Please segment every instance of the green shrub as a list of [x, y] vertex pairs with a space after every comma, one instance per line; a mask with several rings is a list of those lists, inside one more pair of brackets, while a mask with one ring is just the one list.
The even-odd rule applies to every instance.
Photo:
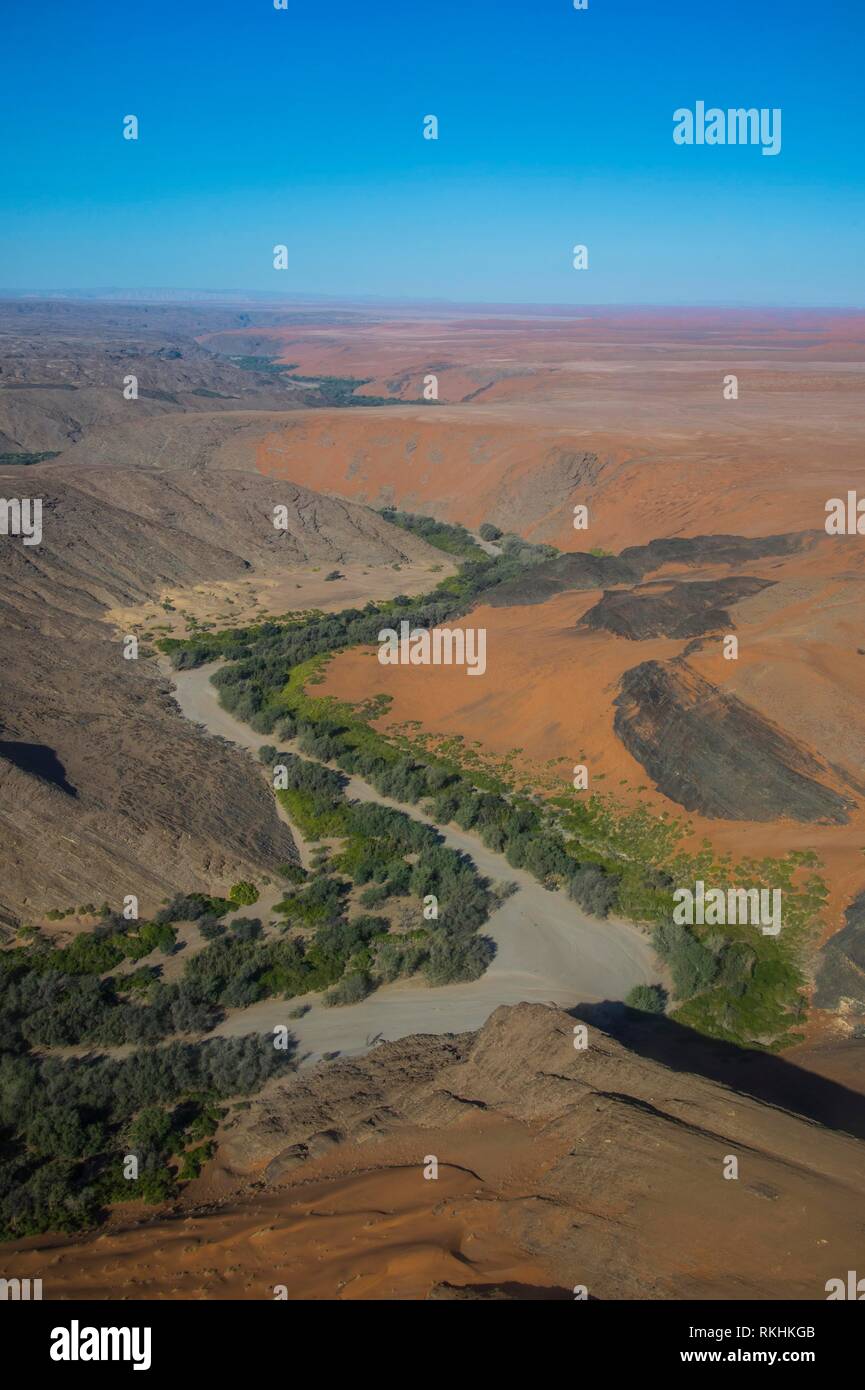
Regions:
[[659, 926], [653, 934], [653, 944], [657, 954], [670, 966], [675, 994], [678, 999], [687, 999], [709, 988], [718, 973], [718, 963], [715, 956], [684, 926], [673, 923], [666, 923]]
[[199, 1177], [204, 1163], [212, 1157], [217, 1147], [213, 1142], [207, 1142], [191, 1150], [186, 1151], [182, 1154], [178, 1177], [179, 1181], [188, 1181]]
[[660, 985], [641, 985], [636, 986], [630, 990], [624, 1001], [628, 1007], [647, 1013], [662, 1014], [666, 1011], [667, 993]]
[[454, 935], [440, 928], [431, 938], [428, 959], [422, 970], [431, 985], [435, 986], [477, 979], [485, 972], [495, 953], [495, 947], [490, 939], [476, 935]]
[[367, 889], [361, 894], [360, 899], [361, 904], [365, 907], [374, 907], [379, 905], [387, 899], [389, 895], [389, 888], [386, 886], [374, 886]]
[[306, 879], [307, 875], [305, 870], [301, 865], [287, 863], [279, 866], [278, 871], [281, 877], [294, 884], [302, 884]]
[[322, 1002], [327, 1007], [350, 1005], [360, 1002], [371, 992], [372, 984], [368, 976], [361, 972], [354, 972], [346, 975], [331, 989], [324, 994]]
[[254, 904], [259, 899], [259, 893], [254, 884], [248, 881], [238, 881], [229, 890], [229, 899], [236, 905], [245, 906]]
[[389, 936], [379, 940], [375, 954], [374, 967], [376, 977], [387, 983], [416, 974], [426, 962], [429, 953], [427, 943]]
[[580, 867], [571, 877], [568, 884], [568, 894], [589, 914], [604, 919], [617, 904], [619, 877], [607, 873], [594, 865]]

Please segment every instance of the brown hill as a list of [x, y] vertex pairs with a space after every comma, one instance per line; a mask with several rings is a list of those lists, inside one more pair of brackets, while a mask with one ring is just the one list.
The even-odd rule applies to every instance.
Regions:
[[[189, 330], [237, 316], [214, 310], [184, 311], [176, 307], [118, 307], [0, 301], [0, 336], [4, 345], [0, 370], [0, 454], [65, 450], [98, 430], [124, 429], [130, 424], [188, 412], [217, 412], [233, 408], [286, 410], [308, 398], [308, 391], [286, 382], [282, 373], [257, 370], [217, 356], [196, 344]], [[132, 375], [137, 379], [138, 399], [125, 400], [124, 388]], [[127, 461], [116, 451], [111, 461]]]
[[[852, 1132], [863, 1133], [862, 1097], [773, 1057], [729, 1064], [743, 1090], [714, 1079], [704, 1045], [664, 1022], [644, 1026], [629, 1048], [590, 1022], [587, 1050], [574, 1049], [574, 1019], [552, 1008], [526, 1004], [497, 1010], [477, 1034], [409, 1038], [381, 1045], [365, 1059], [328, 1064], [276, 1086], [224, 1129], [217, 1167], [192, 1189], [182, 1217], [116, 1224], [98, 1237], [32, 1240], [3, 1250], [6, 1275], [43, 1276], [45, 1298], [272, 1298], [277, 1284], [292, 1298], [438, 1298], [441, 1284], [482, 1293], [492, 1285], [515, 1297], [572, 1297], [576, 1285], [597, 1299], [824, 1299], [826, 1281], [856, 1267], [865, 1199], [862, 1140], [830, 1128], [840, 1101]], [[707, 1071], [706, 1077], [681, 1069], [685, 1043], [690, 1064]], [[431, 1156], [438, 1160], [438, 1178], [423, 1177]]]

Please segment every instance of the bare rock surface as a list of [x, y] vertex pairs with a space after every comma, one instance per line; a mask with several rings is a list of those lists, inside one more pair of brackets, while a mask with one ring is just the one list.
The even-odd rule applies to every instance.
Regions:
[[854, 802], [825, 783], [832, 775], [816, 758], [750, 706], [707, 681], [682, 660], [671, 662], [647, 661], [625, 672], [616, 701], [615, 731], [630, 754], [640, 762], [663, 793], [687, 809], [722, 819], [768, 821], [784, 817], [799, 821], [844, 824]]
[[606, 591], [600, 600], [587, 612], [583, 621], [590, 629], [607, 631], [634, 641], [662, 636], [674, 638], [693, 638], [721, 628], [729, 629], [733, 624], [726, 606], [763, 591], [771, 582], [757, 578], [732, 576], [718, 580], [681, 583], [661, 581], [628, 591]]

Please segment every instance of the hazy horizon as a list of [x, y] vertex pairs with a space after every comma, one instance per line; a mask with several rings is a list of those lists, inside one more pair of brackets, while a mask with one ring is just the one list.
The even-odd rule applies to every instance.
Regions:
[[148, 286], [132, 287], [63, 287], [0, 288], [0, 300], [67, 300], [71, 302], [252, 304], [262, 308], [273, 306], [287, 308], [296, 303], [315, 305], [355, 305], [471, 313], [516, 312], [567, 317], [598, 317], [607, 312], [683, 313], [696, 315], [703, 312], [742, 313], [854, 315], [865, 312], [865, 300], [858, 304], [743, 302], [625, 300], [604, 302], [545, 303], [537, 300], [455, 299], [407, 294], [382, 294], [310, 292], [297, 290], [276, 291], [236, 288], [201, 288]]

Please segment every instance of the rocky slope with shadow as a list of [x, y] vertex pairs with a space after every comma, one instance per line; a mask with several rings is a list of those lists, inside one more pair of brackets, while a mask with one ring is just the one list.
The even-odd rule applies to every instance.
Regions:
[[630, 585], [639, 582], [641, 574], [637, 567], [615, 556], [600, 556], [578, 551], [564, 554], [538, 564], [516, 579], [503, 582], [485, 594], [485, 601], [494, 607], [507, 607], [542, 603], [562, 592], [598, 589], [615, 584]]
[[687, 810], [729, 820], [768, 821], [786, 817], [797, 821], [844, 824], [855, 802], [825, 783], [836, 780], [828, 768], [750, 706], [708, 682], [681, 659], [672, 662], [646, 661], [624, 673], [615, 703], [614, 730], [630, 754], [644, 767], [660, 790]]
[[[549, 1275], [548, 1296], [579, 1283], [599, 1298], [823, 1298], [825, 1280], [845, 1269], [843, 1250], [852, 1254], [860, 1237], [849, 1211], [865, 1211], [861, 1140], [814, 1123], [808, 1112], [823, 1105], [821, 1091], [837, 1089], [797, 1069], [778, 1059], [766, 1059], [791, 1099], [772, 1104], [768, 1079], [761, 1099], [689, 1071], [680, 1038], [675, 1070], [589, 1023], [587, 1050], [574, 1048], [574, 1019], [550, 1007], [526, 1004], [497, 1010], [479, 1032], [449, 1039], [418, 1038], [381, 1046], [361, 1061], [334, 1063], [305, 1079], [282, 1084], [246, 1133], [249, 1156], [266, 1157], [284, 1139], [292, 1142], [267, 1164], [267, 1183], [284, 1179], [286, 1158], [300, 1149], [322, 1161], [292, 1169], [296, 1181], [361, 1171], [380, 1174], [384, 1201], [388, 1160], [414, 1149], [419, 1189], [435, 1204], [435, 1182], [424, 1182], [420, 1170], [426, 1154], [476, 1173], [477, 1189], [445, 1207], [470, 1230], [475, 1222], [542, 1263]], [[484, 1142], [506, 1126], [513, 1164], [496, 1172]], [[725, 1156], [738, 1157], [738, 1179], [723, 1178]], [[663, 1034], [674, 1025], [645, 1021], [642, 1032]], [[481, 1275], [469, 1266], [460, 1282], [473, 1283]], [[299, 1190], [290, 1185], [284, 1193], [289, 1202]], [[815, 1229], [826, 1243], [815, 1248]]]
[[708, 1044], [668, 1021], [639, 1017], [629, 1046], [589, 1017], [585, 1050], [575, 1048], [575, 1018], [550, 1006], [523, 1004], [499, 1008], [479, 1031], [446, 1038], [415, 1037], [381, 1044], [364, 1058], [322, 1064], [311, 1073], [272, 1083], [267, 1095], [232, 1113], [219, 1133], [219, 1155], [177, 1212], [137, 1222], [121, 1218], [97, 1236], [39, 1239], [3, 1249], [4, 1271], [19, 1277], [46, 1273], [45, 1298], [158, 1297], [263, 1298], [283, 1283], [289, 1299], [561, 1298], [581, 1284], [590, 1299], [825, 1299], [825, 1282], [856, 1266], [861, 1244], [865, 1191], [864, 1142], [815, 1117], [830, 1113], [836, 1092], [847, 1096], [846, 1115], [862, 1112], [861, 1097], [779, 1058], [766, 1058], [760, 1084], [745, 1070], [743, 1091], [723, 1077], [736, 1074], [735, 1062], [703, 1056]]
[[820, 532], [796, 532], [787, 534], [752, 537], [723, 534], [712, 534], [693, 537], [660, 537], [642, 545], [627, 547], [620, 554], [621, 560], [635, 567], [641, 574], [651, 573], [665, 565], [683, 565], [688, 567], [720, 564], [739, 566], [764, 558], [785, 557], [811, 549], [819, 537]]

